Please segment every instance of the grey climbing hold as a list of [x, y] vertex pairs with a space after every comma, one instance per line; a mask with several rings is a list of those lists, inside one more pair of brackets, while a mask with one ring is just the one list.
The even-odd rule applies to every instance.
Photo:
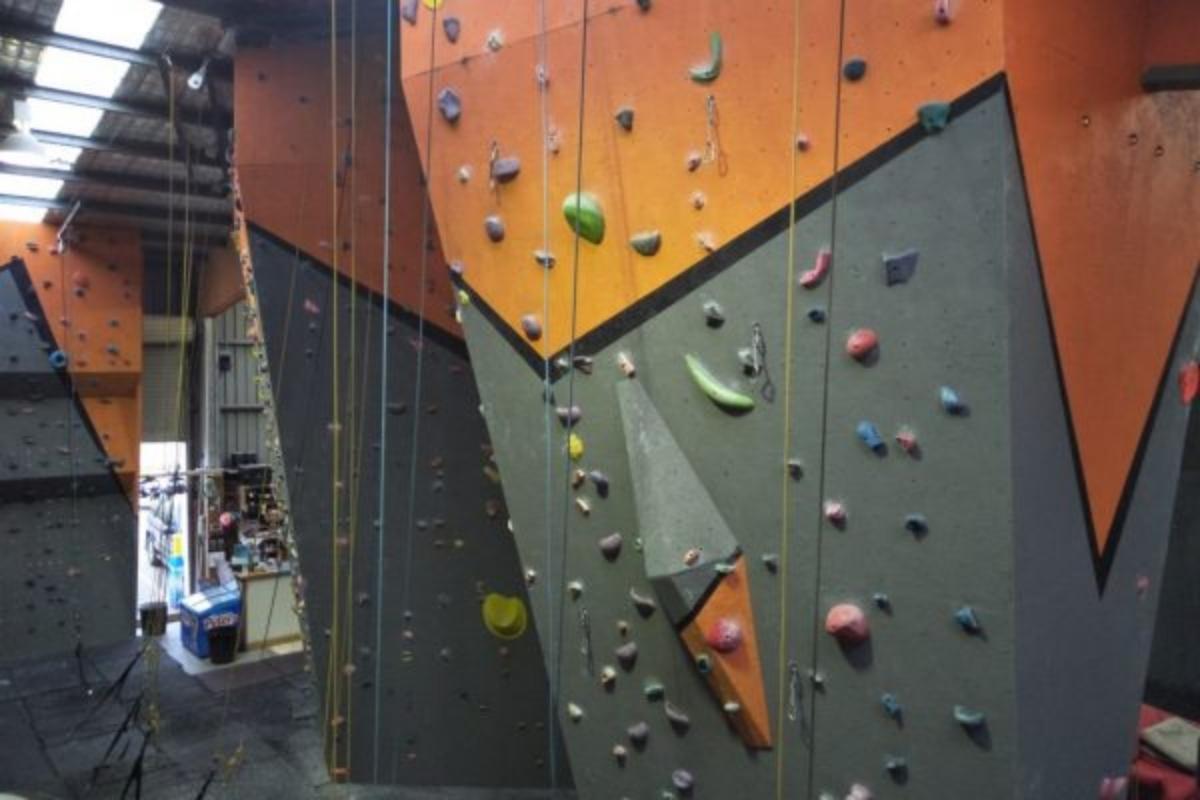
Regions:
[[694, 786], [694, 776], [688, 770], [682, 769], [676, 769], [672, 774], [672, 785], [679, 791], [686, 794], [691, 792]]
[[582, 417], [582, 411], [579, 406], [573, 406], [569, 407], [556, 407], [556, 415], [561, 425], [565, 428], [572, 427], [580, 421]]
[[888, 756], [884, 762], [885, 769], [893, 779], [899, 781], [903, 780], [907, 773], [908, 766], [905, 758], [897, 756]]
[[540, 321], [536, 315], [528, 314], [521, 317], [521, 326], [523, 331], [527, 338], [535, 341], [541, 338], [542, 332], [542, 327]]
[[575, 703], [571, 702], [567, 706], [567, 712], [569, 719], [573, 722], [578, 723], [584, 718], [585, 714], [584, 709]]
[[627, 735], [634, 747], [640, 750], [644, 748], [648, 740], [650, 733], [649, 725], [644, 721], [640, 721], [630, 725], [627, 729]]
[[584, 585], [582, 581], [576, 580], [568, 582], [567, 587], [568, 593], [572, 600], [578, 600], [582, 595], [584, 591]]
[[938, 101], [924, 104], [919, 107], [917, 111], [918, 119], [923, 129], [928, 133], [938, 133], [947, 127], [951, 113], [950, 103]]
[[667, 700], [664, 705], [664, 712], [672, 728], [679, 734], [686, 733], [690, 727], [691, 723], [690, 717], [681, 709], [676, 706]]
[[825, 323], [827, 316], [826, 311], [821, 307], [812, 307], [807, 311], [807, 316], [811, 322], [818, 324]]
[[418, 0], [403, 0], [400, 10], [401, 18], [406, 22], [412, 25], [416, 25], [418, 9]]
[[896, 697], [890, 693], [884, 693], [881, 697], [880, 702], [887, 716], [897, 721], [901, 719], [903, 714], [902, 706]]
[[954, 617], [955, 622], [961, 627], [963, 631], [969, 634], [976, 635], [982, 633], [983, 627], [974, 609], [969, 605], [965, 605], [956, 610]]
[[539, 249], [534, 251], [533, 254], [534, 259], [542, 268], [550, 269], [554, 267], [556, 263], [556, 259], [554, 255], [548, 251]]
[[899, 284], [907, 283], [915, 272], [918, 263], [919, 253], [916, 249], [907, 249], [899, 253], [894, 254], [882, 253], [882, 260], [886, 285], [890, 287]]
[[457, 122], [461, 115], [462, 107], [460, 97], [453, 88], [447, 87], [441, 90], [437, 97], [437, 102], [440, 113], [446, 121], [452, 124]]
[[961, 705], [955, 705], [953, 709], [954, 720], [968, 730], [973, 730], [981, 728], [986, 724], [986, 716], [983, 712]]
[[626, 671], [632, 670], [636, 663], [638, 654], [638, 647], [636, 642], [631, 641], [623, 644], [615, 649], [615, 656], [620, 666]]
[[652, 5], [652, 0], [636, 0], [638, 6], [641, 11], [646, 12], [650, 10]]
[[885, 593], [878, 592], [873, 594], [872, 599], [875, 605], [880, 609], [886, 611], [890, 611], [892, 607], [890, 596]]
[[594, 486], [599, 497], [603, 498], [607, 498], [609, 493], [609, 479], [604, 473], [598, 470], [590, 470], [587, 476]]
[[618, 765], [623, 766], [626, 761], [628, 753], [626, 748], [622, 745], [616, 743], [613, 747], [611, 752]]
[[605, 688], [611, 690], [615, 685], [617, 674], [616, 670], [611, 665], [607, 665], [602, 668], [600, 676], [600, 683]]
[[619, 556], [623, 542], [623, 537], [619, 532], [615, 532], [599, 539], [598, 546], [603, 556], [610, 561], [614, 560]]
[[919, 513], [912, 513], [905, 516], [904, 526], [907, 531], [916, 535], [922, 535], [928, 532], [928, 522], [924, 515]]
[[657, 230], [649, 230], [636, 233], [631, 237], [630, 242], [632, 249], [640, 255], [647, 257], [655, 255], [659, 251], [662, 239], [661, 232]]
[[861, 58], [855, 57], [846, 61], [842, 68], [843, 75], [847, 80], [853, 82], [861, 80], [865, 76], [867, 69], [867, 62]]
[[656, 701], [662, 699], [665, 695], [665, 687], [659, 680], [652, 678], [648, 678], [644, 681], [643, 688], [643, 693], [648, 701]]
[[769, 572], [774, 573], [778, 572], [779, 566], [779, 555], [772, 553], [766, 553], [761, 556], [761, 560], [764, 566]]
[[886, 446], [878, 430], [874, 424], [865, 420], [858, 423], [856, 430], [856, 434], [865, 445], [873, 452], [877, 455], [882, 456], [886, 454]]
[[709, 327], [718, 328], [724, 324], [726, 319], [724, 310], [720, 304], [714, 300], [708, 300], [703, 303], [702, 308], [705, 318], [706, 323]]
[[646, 595], [642, 594], [632, 587], [629, 592], [630, 598], [639, 614], [644, 618], [649, 618], [657, 609], [657, 604], [654, 599]]
[[804, 470], [803, 461], [797, 458], [792, 458], [786, 462], [788, 474], [794, 480], [798, 481], [803, 478]]
[[485, 231], [489, 240], [495, 243], [502, 241], [505, 237], [505, 226], [502, 219], [497, 215], [491, 215], [486, 217], [484, 223]]
[[965, 416], [968, 412], [968, 406], [955, 389], [948, 386], [941, 386], [939, 392], [939, 396], [940, 402], [944, 410], [949, 414], [955, 416]]
[[614, 117], [616, 122], [624, 131], [632, 131], [634, 123], [634, 108], [627, 106], [619, 108]]
[[504, 184], [512, 181], [519, 175], [521, 167], [520, 158], [513, 156], [494, 159], [491, 165], [491, 176], [497, 183]]
[[442, 23], [445, 36], [450, 43], [456, 43], [461, 33], [461, 22], [457, 17], [453, 16], [444, 17]]

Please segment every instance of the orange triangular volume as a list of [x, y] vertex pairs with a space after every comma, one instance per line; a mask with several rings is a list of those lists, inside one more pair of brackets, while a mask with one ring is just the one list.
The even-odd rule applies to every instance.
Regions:
[[[766, 702], [749, 585], [744, 557], [739, 557], [732, 572], [724, 576], [690, 623], [681, 630], [680, 635], [694, 659], [706, 654], [712, 667], [707, 677], [708, 683], [722, 705], [735, 702], [740, 708], [728, 717], [746, 746], [768, 750], [772, 745], [771, 725]], [[741, 643], [733, 652], [721, 653], [709, 646], [706, 633], [725, 620], [735, 621], [741, 632]]]

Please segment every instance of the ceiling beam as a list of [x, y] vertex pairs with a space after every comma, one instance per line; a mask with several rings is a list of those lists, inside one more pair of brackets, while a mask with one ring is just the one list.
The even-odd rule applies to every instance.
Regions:
[[1148, 67], [1142, 74], [1142, 88], [1147, 92], [1172, 91], [1193, 91], [1200, 90], [1200, 64], [1174, 64], [1172, 65], [1156, 65]]
[[[85, 201], [79, 213], [89, 216], [98, 215], [127, 218], [135, 224], [166, 224], [168, 220], [168, 209], [163, 206], [145, 206]], [[10, 194], [0, 194], [0, 205], [11, 205], [44, 209], [64, 214], [69, 213], [75, 204], [72, 198], [60, 198], [50, 199]], [[198, 227], [228, 231], [232, 222], [232, 215], [192, 212], [190, 216], [192, 224]], [[182, 236], [183, 221], [181, 211], [177, 207], [175, 215], [177, 232]]]
[[[34, 129], [31, 133], [42, 143], [112, 153], [133, 158], [142, 158], [172, 162], [183, 165], [184, 161], [184, 153], [182, 148], [177, 148], [173, 158], [168, 146], [121, 140], [106, 140], [72, 135]], [[194, 147], [192, 153], [192, 162], [194, 166], [224, 170], [224, 165], [215, 159], [209, 158]]]
[[[162, 53], [144, 49], [132, 49], [93, 40], [61, 34], [48, 27], [39, 26], [7, 17], [0, 17], [0, 37], [12, 38], [46, 47], [53, 47], [131, 63], [153, 68], [158, 66], [162, 59]], [[199, 68], [204, 59], [195, 55], [171, 53], [171, 59], [175, 65], [189, 74]], [[208, 76], [232, 81], [233, 72], [231, 63], [226, 59], [214, 59], [209, 63]]]
[[[70, 171], [39, 167], [29, 167], [9, 164], [0, 162], [0, 174], [64, 181], [69, 184], [78, 184], [101, 188], [110, 188], [161, 193], [183, 194], [185, 186], [182, 177], [172, 182], [165, 179], [150, 178], [122, 173], [74, 169]], [[209, 184], [192, 184], [191, 193], [208, 199], [222, 199], [226, 197], [219, 187]]]
[[[169, 109], [165, 104], [151, 103], [102, 97], [39, 86], [31, 82], [8, 76], [0, 76], [0, 91], [6, 91], [28, 98], [35, 98], [98, 109], [109, 112], [148, 118], [167, 124], [170, 120]], [[184, 123], [215, 131], [219, 128], [229, 128], [232, 123], [231, 115], [223, 111], [207, 111], [213, 118], [209, 124]]]

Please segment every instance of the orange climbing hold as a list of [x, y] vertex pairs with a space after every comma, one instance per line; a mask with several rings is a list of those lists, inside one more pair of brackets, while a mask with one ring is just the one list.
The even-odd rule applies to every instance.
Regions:
[[1182, 367], [1178, 376], [1178, 382], [1181, 402], [1185, 405], [1191, 404], [1200, 392], [1200, 363], [1196, 360], [1191, 360]]
[[[749, 581], [747, 576], [744, 557], [739, 556], [732, 572], [726, 574], [692, 620], [681, 630], [680, 635], [693, 658], [706, 655], [711, 667], [706, 677], [711, 688], [727, 711], [729, 720], [747, 746], [758, 749], [768, 749], [773, 745], [756, 636]], [[736, 624], [739, 638], [737, 645], [727, 649], [714, 649], [708, 639], [708, 632], [727, 631]]]

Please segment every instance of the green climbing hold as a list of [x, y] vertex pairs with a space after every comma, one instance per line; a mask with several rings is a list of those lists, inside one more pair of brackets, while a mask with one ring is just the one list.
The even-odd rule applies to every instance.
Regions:
[[598, 244], [602, 242], [605, 231], [605, 221], [603, 212], [596, 198], [588, 193], [571, 193], [563, 202], [563, 213], [567, 222], [582, 238], [591, 243]]
[[700, 83], [709, 83], [715, 81], [719, 76], [722, 68], [723, 56], [723, 45], [721, 35], [715, 31], [710, 34], [710, 59], [708, 63], [700, 66], [693, 67], [690, 71], [690, 76], [693, 81]]
[[917, 113], [919, 122], [927, 133], [936, 133], [944, 130], [947, 126], [950, 118], [951, 110], [950, 104], [945, 102], [930, 102], [920, 106]]
[[743, 412], [751, 410], [755, 407], [755, 402], [752, 396], [737, 391], [728, 387], [718, 380], [703, 364], [699, 359], [689, 353], [684, 359], [693, 380], [700, 389], [715, 403], [722, 408], [733, 411]]
[[661, 232], [657, 230], [650, 230], [637, 233], [630, 239], [630, 245], [638, 254], [648, 257], [655, 255], [660, 249], [662, 239]]

